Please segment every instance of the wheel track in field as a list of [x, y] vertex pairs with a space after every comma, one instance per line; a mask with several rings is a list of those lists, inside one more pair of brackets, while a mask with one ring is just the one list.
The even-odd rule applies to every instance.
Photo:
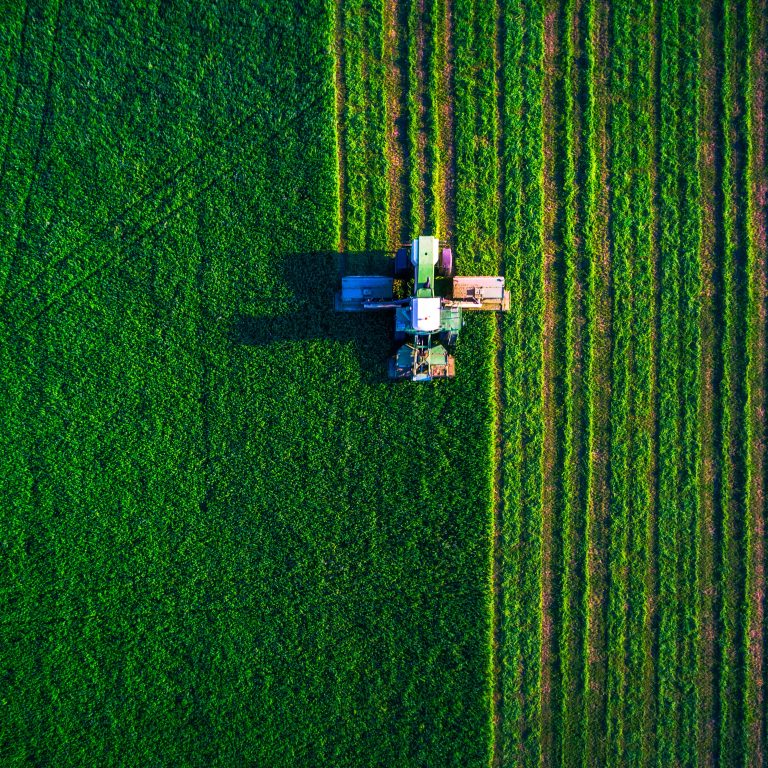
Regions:
[[[219, 166], [211, 160], [215, 153], [222, 150], [225, 142], [245, 126], [251, 125], [253, 119], [261, 114], [260, 110], [254, 110], [225, 130], [193, 159], [179, 167], [169, 176], [113, 218], [103, 227], [90, 233], [87, 238], [36, 275], [6, 300], [0, 311], [0, 315], [6, 324], [20, 320], [23, 327], [43, 316], [50, 308], [105, 268], [126, 258], [125, 251], [159, 226], [171, 216], [200, 197], [207, 189], [236, 168], [239, 163], [235, 157]], [[54, 272], [78, 269], [69, 260], [90, 247], [104, 247], [96, 242], [114, 238], [113, 253], [93, 267], [84, 262], [84, 276], [72, 279], [69, 283], [63, 278], [59, 284], [64, 286], [64, 290], [58, 293], [37, 312], [24, 319], [22, 313], [34, 303], [23, 299], [39, 281], [46, 280], [55, 284]], [[186, 198], [176, 206], [172, 204], [181, 184], [186, 185]], [[286, 119], [291, 120], [315, 108], [315, 104], [308, 104]], [[273, 122], [274, 136], [279, 137], [283, 127]], [[130, 233], [131, 238], [127, 244], [123, 240], [126, 230]], [[151, 214], [140, 205], [148, 201]], [[148, 218], [156, 219], [142, 229]], [[211, 167], [219, 167], [218, 172], [211, 174]], [[188, 176], [196, 174], [191, 185]]]
[[[51, 126], [52, 104], [51, 93], [58, 38], [60, 30], [61, 2], [58, 2], [54, 19], [50, 52], [46, 68], [40, 123], [32, 158], [32, 173], [24, 195], [24, 202], [20, 205], [18, 210], [23, 212], [14, 240], [16, 245], [11, 252], [8, 265], [1, 277], [0, 294], [4, 294], [8, 279], [13, 272], [24, 231], [28, 222], [33, 191], [39, 182], [41, 167], [42, 146], [46, 128]], [[18, 92], [18, 75], [14, 100], [14, 107], [4, 152], [4, 160], [0, 179], [4, 178], [4, 173], [7, 160], [7, 150], [11, 140], [11, 134], [17, 108]], [[27, 4], [22, 31], [22, 46], [20, 52], [20, 64], [24, 51], [24, 39], [29, 20], [28, 15], [29, 6]]]
[[19, 71], [26, 44], [26, 33], [29, 20], [29, 0], [26, 0], [24, 8], [24, 15], [22, 21], [22, 25], [19, 37], [19, 51], [16, 61], [14, 93], [8, 120], [8, 125], [3, 146], [2, 159], [0, 163], [0, 185], [4, 180], [8, 149], [16, 120], [16, 116], [18, 112], [18, 102], [22, 83], [19, 77]]

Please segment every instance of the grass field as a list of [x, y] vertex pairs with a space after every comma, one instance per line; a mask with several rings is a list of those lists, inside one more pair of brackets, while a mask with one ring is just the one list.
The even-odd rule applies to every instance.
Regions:
[[[0, 24], [0, 765], [520, 766], [768, 766], [768, 687], [766, 390], [768, 386], [768, 5], [765, 0], [335, 0], [127, 4], [32, 0], [3, 4]], [[386, 382], [391, 318], [333, 313], [339, 250], [368, 260], [423, 231], [451, 240], [460, 274], [505, 274], [512, 297], [510, 313], [469, 317], [457, 351], [456, 380], [424, 386]]]

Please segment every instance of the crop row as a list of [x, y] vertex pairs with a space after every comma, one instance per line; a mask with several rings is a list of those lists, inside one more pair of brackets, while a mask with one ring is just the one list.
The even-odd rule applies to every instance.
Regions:
[[611, 148], [611, 221], [613, 293], [612, 356], [612, 376], [610, 414], [610, 536], [608, 557], [609, 579], [607, 630], [607, 765], [618, 765], [622, 761], [624, 742], [624, 705], [626, 694], [626, 657], [628, 590], [627, 533], [630, 522], [630, 463], [629, 458], [630, 428], [630, 375], [632, 324], [633, 249], [634, 235], [631, 203], [633, 155], [630, 105], [634, 84], [630, 75], [634, 38], [630, 23], [631, 2], [620, 2], [614, 12], [610, 84], [615, 99], [610, 122]]
[[495, 37], [486, 33], [496, 26], [495, 4], [486, 0], [461, 0], [455, 3], [455, 78], [456, 132], [455, 141], [456, 163], [456, 205], [457, 209], [456, 240], [462, 254], [462, 269], [466, 272], [492, 273], [498, 269], [498, 230], [499, 224], [498, 161], [497, 144], [499, 135], [497, 94], [495, 72]]
[[757, 370], [760, 315], [758, 306], [759, 290], [754, 284], [759, 268], [753, 226], [755, 211], [753, 187], [754, 141], [752, 116], [755, 97], [753, 66], [756, 45], [759, 39], [758, 17], [752, 2], [741, 4], [738, 20], [741, 63], [737, 85], [740, 107], [737, 125], [742, 139], [741, 145], [743, 154], [739, 194], [736, 204], [741, 216], [740, 229], [743, 270], [739, 316], [741, 324], [737, 331], [738, 346], [736, 356], [743, 367], [739, 375], [744, 388], [741, 426], [736, 438], [740, 456], [744, 464], [743, 481], [743, 533], [742, 537], [743, 583], [743, 606], [739, 612], [740, 632], [739, 638], [741, 665], [744, 677], [741, 682], [739, 748], [745, 762], [756, 752], [755, 723], [765, 716], [757, 704], [753, 670], [756, 665], [752, 653], [752, 636], [756, 600], [760, 599], [761, 588], [754, 583], [756, 516], [763, 513], [758, 507], [764, 500], [754, 497], [752, 483], [757, 467], [755, 456], [757, 445], [755, 439], [760, 433], [760, 414], [753, 414], [753, 400], [761, 373]]
[[384, 54], [385, 36], [383, 0], [369, 4], [365, 19], [367, 56], [366, 63], [367, 84], [366, 103], [368, 133], [367, 137], [366, 170], [369, 186], [367, 195], [369, 206], [365, 241], [367, 249], [380, 249], [394, 246], [387, 243], [388, 197], [387, 190], [388, 158], [385, 152], [387, 133], [393, 129], [386, 122], [385, 59]]
[[575, 3], [570, 0], [563, 5], [559, 24], [562, 66], [559, 71], [561, 97], [558, 101], [558, 125], [555, 132], [561, 151], [560, 228], [559, 237], [562, 265], [562, 327], [556, 359], [562, 362], [561, 414], [562, 442], [560, 453], [562, 465], [559, 481], [559, 559], [555, 589], [559, 594], [559, 621], [557, 642], [559, 675], [555, 687], [556, 706], [553, 762], [567, 765], [576, 754], [570, 750], [579, 728], [578, 681], [574, 675], [574, 652], [581, 627], [576, 600], [578, 585], [574, 568], [574, 541], [576, 534], [575, 512], [578, 507], [577, 465], [574, 448], [578, 432], [576, 420], [576, 360], [575, 345], [577, 254], [575, 238], [576, 220], [574, 101], [574, 49], [573, 28]]
[[699, 32], [700, 16], [698, 3], [682, 3], [680, 10], [680, 103], [679, 123], [680, 219], [680, 353], [681, 387], [680, 391], [682, 430], [680, 437], [680, 520], [678, 526], [680, 577], [678, 598], [680, 609], [678, 660], [679, 675], [678, 684], [681, 699], [679, 757], [681, 764], [692, 764], [696, 762], [699, 740], [699, 694], [697, 686], [699, 659], [699, 553], [700, 549], [699, 496], [701, 473], [700, 391], [702, 386], [700, 325], [701, 283], [700, 245], [701, 241], [702, 195], [699, 174], [699, 142], [700, 36]]
[[734, 38], [735, 33], [733, 11], [729, 3], [724, 3], [722, 23], [722, 76], [720, 92], [720, 115], [722, 138], [721, 185], [722, 203], [722, 244], [720, 294], [721, 332], [721, 377], [718, 397], [720, 412], [720, 482], [718, 503], [720, 540], [718, 569], [719, 585], [718, 638], [719, 660], [718, 702], [719, 706], [718, 739], [718, 760], [725, 764], [736, 751], [736, 723], [739, 715], [735, 709], [738, 671], [735, 653], [737, 634], [737, 610], [736, 586], [739, 570], [736, 559], [735, 518], [736, 458], [734, 454], [735, 402], [733, 351], [736, 344], [735, 265], [737, 242], [735, 204], [736, 186], [731, 128], [734, 108], [733, 78]]
[[540, 661], [542, 634], [542, 566], [543, 414], [541, 397], [543, 377], [543, 315], [544, 311], [542, 226], [543, 220], [543, 113], [542, 109], [544, 16], [541, 4], [522, 0], [505, 5], [502, 19], [504, 43], [501, 60], [504, 88], [502, 95], [502, 224], [503, 238], [502, 261], [511, 295], [511, 312], [504, 318], [502, 336], [504, 348], [502, 433], [503, 523], [503, 640], [501, 672], [503, 677], [502, 754], [509, 764], [538, 765], [541, 757], [541, 686]]
[[368, 134], [366, 129], [368, 109], [364, 73], [365, 47], [365, 20], [362, 0], [352, 0], [343, 4], [342, 13], [344, 80], [345, 95], [343, 120], [344, 152], [345, 156], [344, 217], [346, 228], [346, 245], [351, 250], [361, 250], [365, 247], [366, 233], [366, 205], [368, 201], [368, 176], [366, 139]]
[[659, 119], [660, 123], [659, 174], [660, 267], [659, 374], [658, 383], [659, 437], [658, 496], [658, 587], [659, 601], [657, 674], [658, 686], [658, 718], [656, 730], [658, 757], [663, 763], [671, 763], [677, 751], [679, 734], [678, 694], [678, 616], [679, 598], [678, 557], [680, 490], [681, 426], [680, 379], [681, 375], [680, 308], [681, 233], [679, 189], [680, 165], [678, 154], [680, 121], [678, 59], [680, 24], [678, 3], [663, 3], [661, 11], [662, 37], [660, 81], [671, 85], [661, 93]]
[[444, 222], [440, 221], [441, 199], [441, 173], [443, 169], [440, 151], [440, 117], [442, 113], [440, 98], [445, 98], [445, 94], [440, 94], [439, 82], [440, 64], [440, 34], [441, 26], [438, 0], [425, 0], [422, 21], [424, 53], [423, 57], [424, 125], [425, 142], [424, 161], [426, 181], [424, 191], [424, 222], [425, 232], [445, 238]]
[[582, 112], [582, 160], [583, 232], [584, 294], [583, 298], [584, 326], [582, 341], [582, 355], [583, 449], [585, 457], [583, 480], [584, 517], [581, 564], [583, 575], [583, 589], [580, 608], [583, 619], [583, 633], [580, 651], [581, 656], [579, 668], [581, 672], [584, 698], [580, 717], [582, 731], [578, 738], [573, 762], [585, 768], [588, 764], [589, 754], [587, 737], [590, 727], [590, 643], [592, 619], [590, 607], [592, 588], [591, 572], [595, 506], [594, 450], [596, 425], [594, 379], [595, 367], [597, 279], [596, 269], [599, 247], [597, 240], [597, 120], [593, 79], [595, 75], [595, 36], [596, 24], [594, 0], [587, 0], [584, 7], [583, 35], [584, 69], [582, 80], [583, 103]]
[[633, 146], [635, 171], [631, 191], [634, 224], [635, 222], [632, 321], [634, 344], [632, 355], [632, 413], [634, 421], [630, 459], [631, 497], [631, 513], [629, 537], [629, 604], [628, 667], [626, 713], [626, 757], [631, 761], [646, 759], [650, 710], [648, 706], [652, 643], [650, 634], [648, 580], [650, 553], [649, 538], [652, 525], [651, 508], [651, 466], [653, 425], [652, 420], [652, 389], [654, 296], [655, 292], [653, 234], [654, 221], [652, 180], [651, 173], [654, 145], [652, 124], [654, 55], [654, 12], [646, 3], [636, 2], [633, 6], [635, 45], [635, 76], [631, 142]]

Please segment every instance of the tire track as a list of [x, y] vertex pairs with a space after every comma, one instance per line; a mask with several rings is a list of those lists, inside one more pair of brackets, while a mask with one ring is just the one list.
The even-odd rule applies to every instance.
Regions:
[[[51, 92], [57, 42], [60, 26], [61, 3], [58, 2], [53, 20], [50, 49], [45, 70], [45, 81], [41, 107], [39, 127], [30, 158], [32, 169], [30, 176], [24, 176], [26, 183], [23, 194], [23, 199], [11, 214], [8, 224], [8, 250], [11, 255], [5, 254], [6, 264], [0, 263], [0, 296], [5, 293], [8, 279], [13, 273], [21, 241], [29, 216], [32, 193], [39, 179], [41, 166], [41, 150], [46, 130], [50, 126], [52, 111]], [[5, 169], [8, 164], [7, 150], [11, 142], [12, 125], [11, 125], [5, 146], [3, 166], [0, 170], [0, 178], [5, 179]], [[18, 111], [18, 100], [14, 104], [13, 122]], [[23, 33], [27, 29], [29, 20], [26, 13]], [[12, 240], [14, 244], [12, 251], [9, 244]], [[28, 55], [33, 56], [36, 52], [30, 51]], [[20, 56], [20, 63], [23, 52], [23, 47]]]
[[22, 82], [19, 76], [19, 72], [24, 51], [27, 45], [26, 38], [27, 28], [29, 21], [29, 0], [25, 0], [24, 11], [19, 39], [19, 48], [14, 75], [15, 82], [14, 89], [14, 94], [8, 116], [8, 129], [5, 133], [5, 139], [3, 144], [2, 159], [0, 162], [0, 185], [4, 180], [8, 149], [18, 113], [18, 106], [19, 98]]

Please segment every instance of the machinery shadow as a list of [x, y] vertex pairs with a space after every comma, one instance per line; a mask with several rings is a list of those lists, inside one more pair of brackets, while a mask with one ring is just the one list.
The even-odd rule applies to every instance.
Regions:
[[[355, 252], [318, 251], [307, 253], [292, 253], [286, 255], [281, 272], [281, 296], [260, 295], [256, 289], [248, 298], [248, 306], [263, 308], [263, 313], [237, 314], [232, 321], [229, 338], [236, 346], [265, 347], [286, 342], [325, 340], [354, 345], [366, 381], [373, 383], [387, 381], [387, 359], [395, 351], [393, 314], [389, 311], [364, 313], [337, 312], [334, 308], [334, 297], [343, 274], [392, 276], [394, 253], [383, 251], [361, 251]], [[285, 287], [290, 295], [285, 297]]]

